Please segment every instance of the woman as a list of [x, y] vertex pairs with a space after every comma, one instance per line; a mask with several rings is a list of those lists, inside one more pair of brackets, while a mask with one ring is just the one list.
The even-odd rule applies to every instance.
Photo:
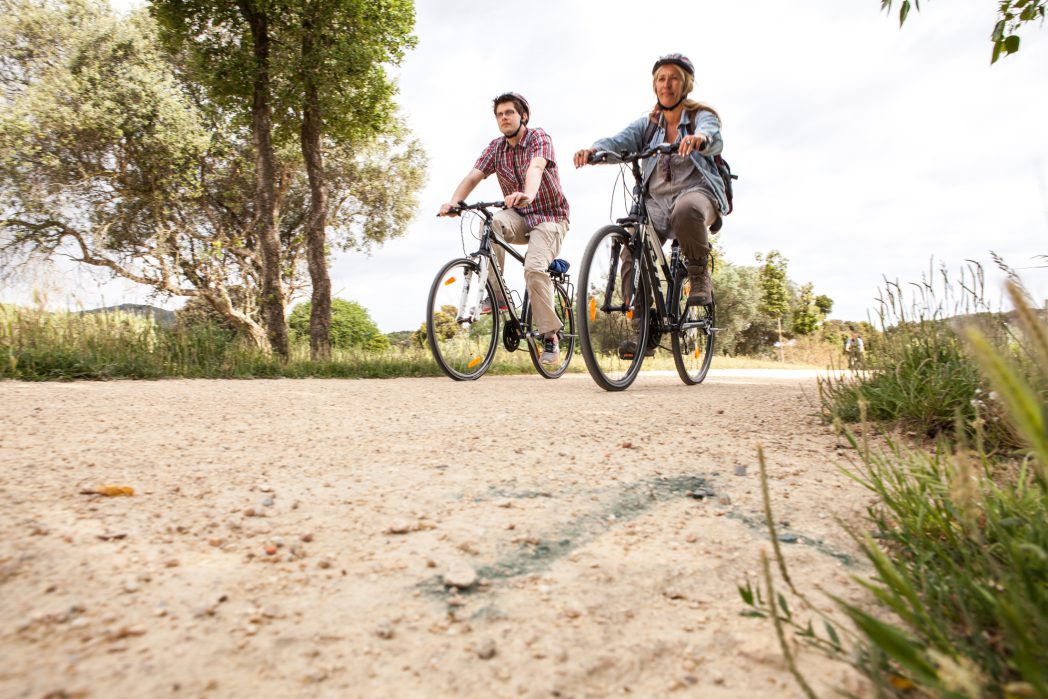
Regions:
[[[578, 151], [573, 157], [576, 168], [587, 164], [595, 151], [634, 152], [664, 143], [679, 145], [676, 153], [648, 159], [644, 164], [642, 186], [650, 219], [662, 242], [675, 236], [686, 259], [690, 284], [689, 303], [706, 305], [712, 302], [712, 287], [708, 268], [710, 230], [719, 230], [721, 213], [729, 210], [724, 183], [712, 158], [723, 150], [719, 115], [711, 107], [687, 98], [694, 87], [694, 65], [683, 54], [669, 54], [658, 59], [652, 68], [653, 86], [657, 101], [650, 113], [633, 122], [617, 135], [596, 141], [591, 148]], [[627, 275], [632, 268], [632, 259], [623, 255], [623, 274]], [[620, 354], [629, 352], [630, 348], [620, 348]], [[631, 349], [636, 352], [636, 341]]]

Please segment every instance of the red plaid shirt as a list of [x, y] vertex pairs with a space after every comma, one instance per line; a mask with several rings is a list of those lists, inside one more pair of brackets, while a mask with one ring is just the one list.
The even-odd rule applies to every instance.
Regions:
[[517, 209], [524, 218], [528, 227], [532, 229], [542, 222], [557, 222], [567, 220], [569, 215], [569, 207], [560, 182], [551, 138], [540, 128], [528, 129], [516, 147], [511, 147], [505, 137], [496, 138], [486, 147], [474, 166], [486, 176], [496, 173], [504, 197], [516, 191], [523, 192], [525, 187], [525, 175], [533, 158], [542, 157], [547, 161], [537, 194], [529, 206]]

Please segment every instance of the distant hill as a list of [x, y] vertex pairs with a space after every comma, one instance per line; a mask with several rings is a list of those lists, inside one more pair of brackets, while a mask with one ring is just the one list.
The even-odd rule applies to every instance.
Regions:
[[146, 317], [151, 317], [158, 326], [165, 328], [169, 328], [173, 327], [176, 321], [176, 312], [149, 305], [141, 304], [122, 304], [117, 306], [112, 306], [82, 311], [82, 314], [117, 313], [124, 313]]

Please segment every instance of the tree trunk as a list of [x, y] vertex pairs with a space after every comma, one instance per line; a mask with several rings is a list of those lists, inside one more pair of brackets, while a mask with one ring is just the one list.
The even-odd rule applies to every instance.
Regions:
[[275, 185], [276, 177], [275, 156], [271, 136], [270, 78], [269, 74], [270, 40], [267, 14], [256, 7], [252, 0], [240, 0], [239, 7], [251, 29], [255, 64], [251, 121], [256, 163], [256, 221], [255, 225], [262, 257], [262, 294], [260, 306], [272, 348], [286, 360], [290, 354], [281, 276], [281, 253], [278, 226], [278, 210]]
[[234, 326], [238, 332], [248, 337], [255, 347], [267, 353], [271, 350], [270, 342], [266, 332], [258, 323], [249, 316], [235, 309], [228, 294], [224, 292], [218, 293], [210, 293], [202, 294], [211, 306]]
[[310, 204], [305, 229], [308, 269], [312, 284], [310, 330], [310, 342], [311, 358], [316, 361], [328, 360], [331, 356], [330, 328], [331, 324], [331, 285], [326, 256], [327, 185], [323, 167], [321, 140], [323, 126], [319, 96], [316, 81], [315, 47], [312, 28], [313, 18], [308, 11], [303, 21], [302, 55], [304, 70], [303, 81], [305, 90], [300, 142], [310, 188]]
[[779, 350], [780, 358], [780, 362], [784, 362], [784, 348], [782, 332], [782, 321], [781, 317], [777, 317], [778, 337]]

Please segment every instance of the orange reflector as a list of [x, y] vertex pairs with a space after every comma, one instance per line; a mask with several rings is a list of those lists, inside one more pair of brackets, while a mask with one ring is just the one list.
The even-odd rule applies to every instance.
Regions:
[[697, 359], [701, 356], [701, 351], [698, 349], [696, 349], [693, 356]]
[[452, 284], [456, 282], [456, 277], [452, 276], [447, 279], [444, 283], [444, 285], [448, 285]]
[[628, 319], [632, 320], [633, 316], [633, 312], [632, 310], [628, 310], [626, 313]]
[[596, 299], [591, 297], [589, 307], [589, 316], [591, 321], [596, 319]]
[[480, 363], [481, 363], [482, 359], [481, 357], [477, 357], [470, 361], [467, 367], [469, 369], [471, 369], [475, 367]]

